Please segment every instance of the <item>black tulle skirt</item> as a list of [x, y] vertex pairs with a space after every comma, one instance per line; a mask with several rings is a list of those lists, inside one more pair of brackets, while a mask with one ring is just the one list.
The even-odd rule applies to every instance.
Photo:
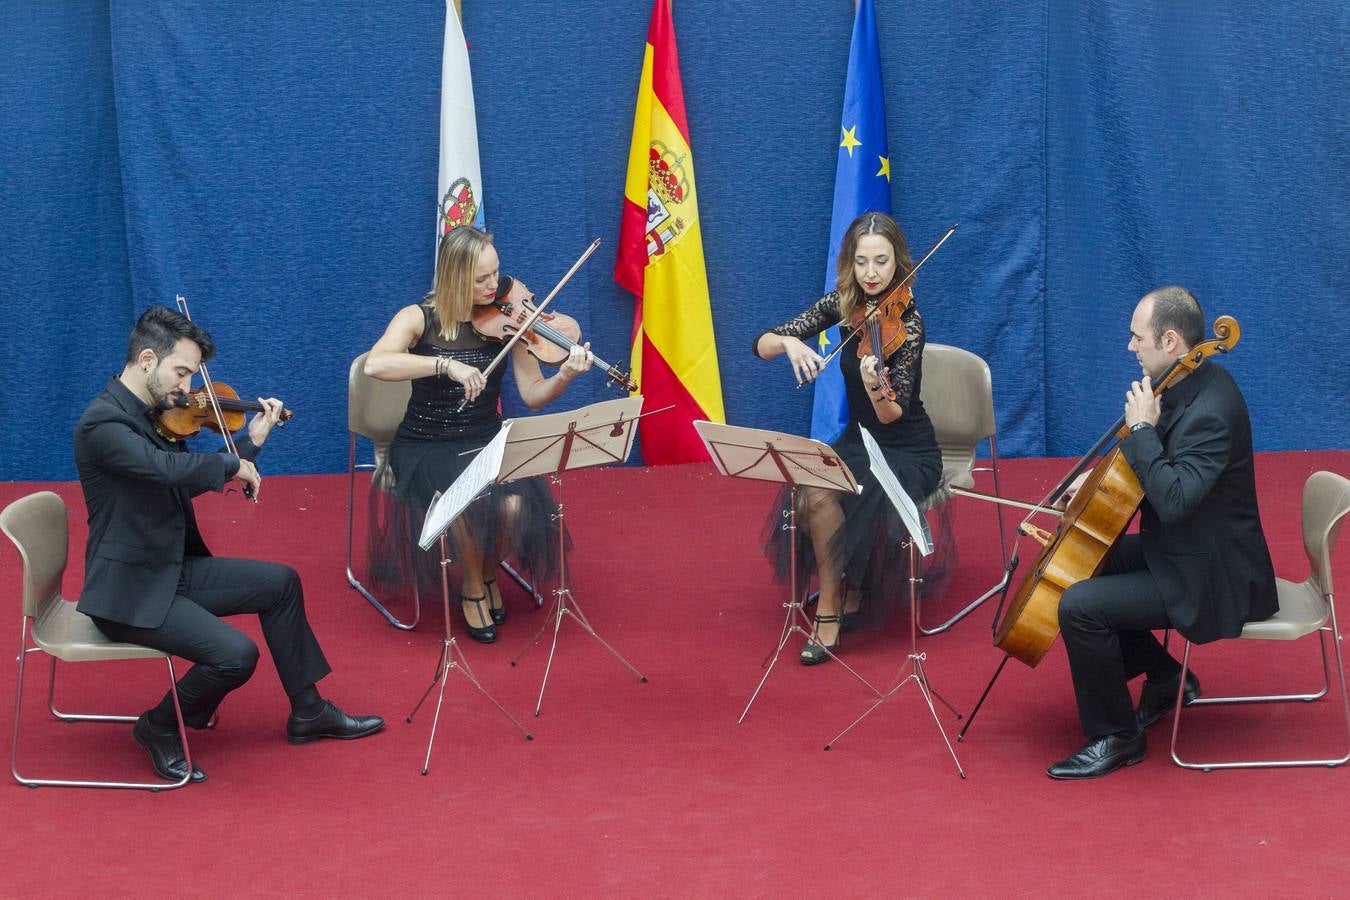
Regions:
[[[862, 625], [877, 628], [908, 602], [911, 572], [909, 549], [901, 545], [908, 535], [898, 513], [871, 471], [869, 458], [856, 425], [851, 425], [833, 446], [863, 489], [858, 495], [835, 493], [843, 511], [842, 525], [830, 535], [830, 555], [844, 562], [843, 580], [847, 589], [862, 591]], [[942, 477], [941, 457], [936, 447], [916, 449], [880, 443], [882, 453], [901, 486], [924, 514], [934, 552], [921, 560], [920, 597], [941, 595], [955, 565], [955, 552]], [[787, 581], [790, 573], [791, 548], [786, 524], [791, 493], [786, 486], [777, 496], [764, 529], [765, 552], [779, 581]], [[796, 559], [798, 589], [805, 595], [817, 570], [817, 560], [811, 536], [810, 512], [798, 501]], [[885, 439], [884, 432], [873, 436]]]
[[[439, 589], [439, 549], [424, 552], [417, 544], [427, 509], [436, 492], [445, 490], [470, 464], [475, 454], [460, 455], [464, 448], [451, 441], [423, 442], [395, 442], [372, 478], [369, 508], [369, 575], [375, 588], [387, 594], [401, 594], [410, 588], [415, 577], [420, 590]], [[543, 592], [543, 584], [556, 578], [563, 548], [560, 544], [555, 500], [544, 478], [535, 477], [493, 486], [459, 517], [480, 554], [492, 556], [499, 550]], [[450, 555], [457, 562], [463, 555], [453, 531], [447, 533]]]

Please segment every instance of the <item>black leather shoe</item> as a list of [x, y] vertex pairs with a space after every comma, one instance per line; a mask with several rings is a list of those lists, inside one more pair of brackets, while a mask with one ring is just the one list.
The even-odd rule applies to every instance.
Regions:
[[1050, 766], [1046, 773], [1052, 778], [1064, 780], [1094, 778], [1106, 775], [1122, 767], [1136, 764], [1144, 760], [1147, 754], [1145, 735], [1142, 730], [1133, 736], [1124, 738], [1110, 735], [1092, 740], [1077, 753]]
[[374, 716], [350, 716], [329, 700], [324, 700], [322, 710], [311, 718], [301, 718], [293, 714], [288, 717], [286, 727], [288, 741], [293, 744], [302, 744], [325, 738], [348, 740], [361, 738], [379, 731], [386, 725], [382, 717]]
[[[1163, 716], [1174, 709], [1180, 676], [1180, 671], [1172, 678], [1162, 681], [1146, 680], [1141, 691], [1139, 704], [1136, 713], [1136, 720], [1141, 730], [1155, 723]], [[1201, 696], [1200, 682], [1193, 672], [1187, 670], [1185, 688], [1183, 698], [1183, 705], [1189, 705]]]
[[[150, 723], [147, 716], [143, 713], [133, 725], [132, 734], [137, 743], [148, 751], [154, 771], [162, 778], [172, 781], [182, 781], [187, 763], [177, 731], [164, 734], [156, 730]], [[194, 763], [190, 783], [204, 782], [207, 778], [206, 773]]]

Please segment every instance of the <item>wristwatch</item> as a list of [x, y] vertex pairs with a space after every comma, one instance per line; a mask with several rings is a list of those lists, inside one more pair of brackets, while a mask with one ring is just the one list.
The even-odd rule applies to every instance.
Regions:
[[1130, 427], [1130, 434], [1136, 433], [1142, 429], [1154, 427], [1151, 424], [1145, 421], [1140, 421]]

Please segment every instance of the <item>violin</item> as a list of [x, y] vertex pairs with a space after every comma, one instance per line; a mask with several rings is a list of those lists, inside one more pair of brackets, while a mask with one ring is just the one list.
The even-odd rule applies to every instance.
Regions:
[[[580, 343], [581, 331], [575, 319], [560, 313], [544, 312], [528, 324], [538, 308], [529, 300], [516, 304], [499, 297], [490, 303], [474, 306], [471, 325], [478, 334], [491, 340], [506, 341], [525, 328], [519, 339], [525, 346], [528, 352], [542, 362], [552, 365], [560, 365], [566, 360], [572, 348]], [[635, 393], [639, 390], [637, 383], [623, 372], [592, 354], [593, 364], [603, 372], [609, 380], [624, 390]]]
[[[1053, 534], [1024, 521], [1018, 531], [1035, 539], [1042, 547], [1033, 567], [1021, 584], [995, 634], [995, 646], [1033, 668], [1049, 650], [1058, 634], [1058, 608], [1061, 595], [1070, 585], [1098, 574], [1143, 500], [1143, 489], [1118, 444], [1129, 434], [1123, 416], [1067, 475], [1046, 499], [1058, 497], [1097, 454], [1114, 440], [1116, 444], [1100, 459], [1070, 502]], [[1154, 395], [1158, 395], [1181, 376], [1195, 370], [1207, 358], [1231, 350], [1240, 340], [1240, 326], [1231, 316], [1220, 316], [1214, 324], [1215, 339], [1198, 344], [1175, 362], [1153, 386]]]
[[884, 361], [901, 346], [907, 337], [907, 329], [902, 318], [913, 299], [910, 281], [907, 275], [880, 297], [873, 310], [859, 309], [850, 319], [850, 328], [859, 332], [860, 336], [857, 352], [859, 359], [874, 355], [882, 366], [881, 393], [887, 400], [894, 401], [896, 396], [885, 373]]
[[[168, 440], [176, 442], [196, 435], [203, 426], [219, 433], [233, 433], [243, 429], [246, 423], [246, 413], [266, 411], [257, 401], [242, 400], [234, 389], [224, 382], [212, 382], [209, 389], [205, 386], [190, 391], [186, 396], [180, 397], [170, 409], [160, 411], [156, 423], [157, 432]], [[294, 417], [292, 410], [284, 409], [277, 424], [282, 425]], [[222, 415], [219, 422], [216, 417], [210, 397], [213, 390]]]

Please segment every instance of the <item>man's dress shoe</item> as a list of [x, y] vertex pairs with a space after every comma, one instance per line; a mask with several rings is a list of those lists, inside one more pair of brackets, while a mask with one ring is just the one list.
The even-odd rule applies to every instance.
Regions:
[[[1137, 723], [1141, 729], [1149, 726], [1174, 709], [1180, 677], [1180, 671], [1172, 678], [1161, 681], [1146, 680], [1142, 688], [1136, 716]], [[1201, 696], [1200, 682], [1193, 672], [1187, 670], [1183, 705], [1189, 705]]]
[[[148, 751], [155, 772], [162, 778], [172, 781], [181, 781], [186, 771], [186, 759], [177, 731], [164, 734], [154, 729], [146, 715], [141, 715], [133, 725], [132, 734], [137, 743]], [[207, 777], [206, 773], [194, 763], [190, 783], [199, 783], [205, 781]]]
[[301, 718], [293, 714], [289, 716], [286, 725], [287, 738], [291, 744], [302, 744], [325, 738], [348, 740], [360, 738], [375, 733], [384, 727], [385, 721], [379, 716], [350, 716], [330, 701], [324, 699], [322, 709], [313, 717]]
[[1147, 753], [1145, 736], [1142, 730], [1133, 736], [1125, 737], [1110, 735], [1092, 740], [1074, 755], [1050, 766], [1046, 772], [1050, 777], [1063, 780], [1092, 778], [1106, 775], [1124, 766], [1129, 766], [1143, 761]]

